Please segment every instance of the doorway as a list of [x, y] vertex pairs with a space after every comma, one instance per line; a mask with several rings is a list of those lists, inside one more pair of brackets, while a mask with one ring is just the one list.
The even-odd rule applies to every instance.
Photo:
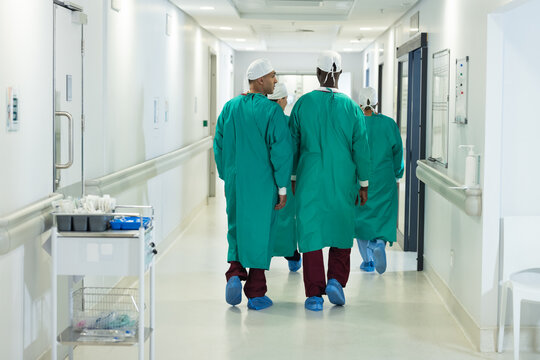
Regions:
[[71, 3], [67, 4], [54, 0], [53, 49], [53, 88], [54, 92], [53, 151], [53, 192], [58, 192], [75, 197], [81, 197], [84, 193], [84, 95], [84, 26], [87, 22], [87, 18], [80, 7]]
[[377, 111], [378, 113], [382, 113], [382, 109], [383, 91], [383, 73], [384, 65], [382, 62], [378, 67], [378, 87], [377, 91], [378, 97], [378, 104]]
[[[217, 57], [215, 52], [211, 49], [209, 51], [209, 115], [210, 137], [214, 138], [217, 121], [217, 80]], [[216, 191], [217, 169], [213, 149], [212, 147], [209, 151], [209, 182], [208, 197], [216, 197]]]
[[416, 176], [417, 161], [425, 158], [426, 136], [425, 132], [426, 116], [427, 70], [427, 33], [422, 33], [397, 48], [398, 66], [398, 78], [397, 123], [400, 129], [404, 146], [405, 166], [404, 184], [400, 186], [398, 226], [398, 241], [403, 250], [417, 252], [417, 271], [423, 271], [424, 231], [424, 184], [420, 182]]

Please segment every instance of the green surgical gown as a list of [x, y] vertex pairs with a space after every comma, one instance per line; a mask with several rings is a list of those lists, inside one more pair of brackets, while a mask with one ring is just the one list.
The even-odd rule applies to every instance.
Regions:
[[396, 180], [402, 177], [404, 168], [403, 161], [403, 147], [400, 132], [396, 123], [390, 118], [380, 114], [365, 117], [371, 153], [371, 173], [369, 179], [368, 201], [364, 206], [356, 208], [355, 225], [355, 237], [362, 240], [382, 239], [392, 243], [396, 241], [396, 228], [398, 213], [398, 195]]
[[244, 94], [236, 97], [226, 103], [218, 119], [214, 141], [214, 153], [219, 176], [225, 183], [225, 193], [227, 204], [228, 226], [228, 261], [238, 261], [247, 268], [269, 269], [273, 248], [270, 233], [277, 212], [274, 208], [278, 201], [278, 188], [287, 187], [290, 183], [292, 164], [292, 142], [286, 119], [280, 106], [260, 94]]
[[344, 94], [328, 89], [326, 91], [316, 90], [302, 96], [295, 105], [291, 113], [290, 126], [293, 138], [294, 158], [293, 172], [296, 176], [297, 239], [300, 252], [316, 251], [328, 246], [344, 249], [351, 248], [353, 243], [355, 202], [359, 187], [359, 182], [368, 180], [370, 169], [370, 155], [363, 113], [357, 104]]
[[[287, 188], [287, 202], [284, 208], [278, 211], [277, 212], [276, 222], [272, 228], [272, 236], [274, 243], [274, 247], [273, 256], [291, 257], [297, 249], [296, 232], [295, 205], [295, 197], [293, 194], [290, 184]], [[287, 121], [289, 121], [289, 117], [286, 115]]]

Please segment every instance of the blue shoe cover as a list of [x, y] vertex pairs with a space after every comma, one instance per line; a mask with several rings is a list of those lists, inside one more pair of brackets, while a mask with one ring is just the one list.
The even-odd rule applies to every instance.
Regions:
[[299, 270], [301, 267], [301, 263], [302, 263], [301, 259], [297, 261], [292, 260], [288, 260], [288, 265], [289, 269], [291, 272], [295, 272]]
[[366, 272], [372, 272], [375, 270], [374, 266], [373, 261], [368, 261], [370, 262], [363, 261], [360, 266], [360, 269]]
[[254, 310], [261, 310], [269, 307], [273, 305], [273, 304], [272, 300], [268, 297], [266, 296], [262, 296], [264, 297], [257, 297], [248, 299], [248, 308]]
[[327, 284], [326, 289], [326, 293], [328, 297], [330, 302], [333, 304], [341, 306], [345, 304], [345, 297], [342, 286], [338, 281], [334, 279], [330, 279]]
[[370, 241], [370, 247], [373, 249], [374, 263], [376, 271], [380, 274], [383, 274], [386, 270], [387, 265], [385, 249], [386, 243], [382, 240]]
[[236, 305], [240, 304], [242, 297], [242, 285], [240, 280], [238, 276], [232, 276], [228, 281], [226, 287], [226, 302], [231, 305]]
[[322, 297], [318, 296], [314, 296], [307, 298], [305, 302], [305, 307], [307, 310], [316, 311], [322, 311], [323, 309], [323, 303], [324, 301]]

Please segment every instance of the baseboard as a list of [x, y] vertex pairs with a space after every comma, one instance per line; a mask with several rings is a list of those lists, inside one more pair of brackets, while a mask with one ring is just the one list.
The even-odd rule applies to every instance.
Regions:
[[439, 295], [449, 312], [454, 318], [465, 335], [471, 343], [473, 347], [482, 352], [491, 352], [495, 350], [494, 344], [487, 346], [486, 342], [489, 342], [489, 337], [482, 333], [480, 328], [475, 321], [455, 296], [451, 290], [435, 271], [429, 262], [424, 257], [424, 272], [428, 280]]
[[[472, 317], [436, 272], [428, 261], [424, 259], [424, 274], [437, 293], [438, 293], [450, 314], [452, 315], [463, 332], [474, 348], [481, 352], [495, 352], [497, 344], [498, 328], [494, 327], [481, 328]], [[540, 327], [524, 327], [522, 326], [520, 330], [520, 350], [525, 351], [536, 351], [540, 342]], [[511, 351], [513, 348], [513, 329], [510, 325], [505, 328], [504, 343], [504, 351]]]

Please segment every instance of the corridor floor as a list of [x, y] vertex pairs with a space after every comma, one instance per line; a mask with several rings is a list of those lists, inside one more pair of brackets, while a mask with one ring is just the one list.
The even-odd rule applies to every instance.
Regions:
[[[161, 257], [156, 267], [156, 360], [197, 359], [231, 360], [294, 359], [371, 359], [375, 360], [420, 359], [440, 360], [447, 359], [512, 359], [511, 351], [501, 354], [482, 354], [475, 351], [423, 274], [415, 271], [415, 254], [404, 253], [395, 246], [388, 251], [389, 269], [384, 275], [361, 272], [358, 267], [361, 261], [356, 245], [352, 251], [350, 280], [345, 290], [347, 304], [343, 307], [332, 306], [325, 297], [324, 311], [316, 313], [305, 310], [303, 304], [305, 299], [301, 271], [290, 274], [285, 258], [273, 258], [271, 271], [267, 272], [269, 295], [274, 302], [274, 306], [259, 312], [247, 309], [245, 296], [238, 307], [227, 306], [224, 298], [226, 262], [226, 220], [224, 199], [221, 195], [202, 211], [182, 235]], [[137, 359], [137, 347], [98, 347], [89, 346], [75, 348], [75, 360]], [[538, 354], [522, 352], [521, 360], [539, 358]]]

